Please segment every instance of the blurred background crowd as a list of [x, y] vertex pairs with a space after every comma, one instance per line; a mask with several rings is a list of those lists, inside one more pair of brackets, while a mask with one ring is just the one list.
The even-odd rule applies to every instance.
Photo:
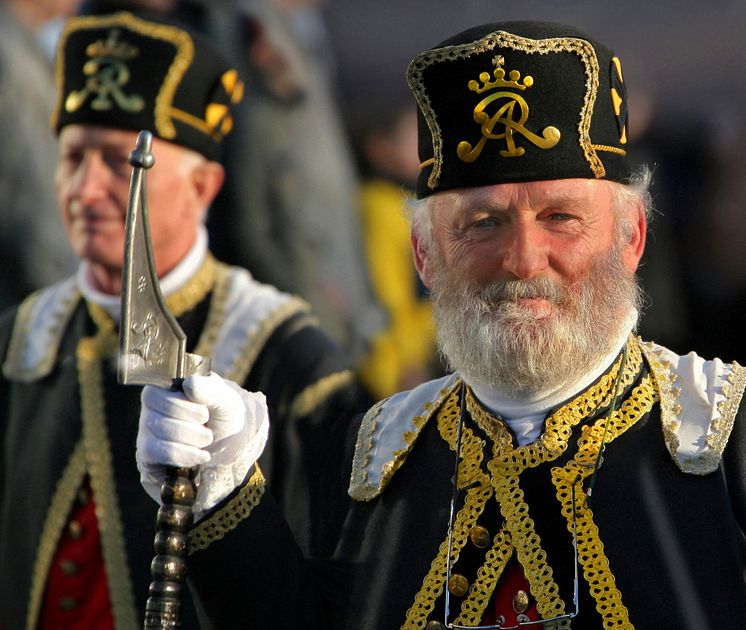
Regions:
[[0, 308], [15, 303], [31, 291], [73, 273], [76, 264], [62, 231], [54, 196], [55, 140], [47, 124], [54, 97], [53, 50], [65, 16], [134, 8], [170, 13], [206, 32], [239, 67], [248, 88], [226, 147], [227, 182], [207, 222], [213, 251], [219, 259], [247, 267], [255, 277], [308, 299], [325, 328], [349, 350], [371, 392], [379, 398], [439, 374], [443, 369], [436, 355], [426, 293], [416, 276], [410, 253], [405, 199], [419, 172], [414, 106], [404, 76], [410, 57], [462, 29], [479, 23], [520, 19], [544, 19], [572, 24], [614, 47], [622, 60], [629, 96], [632, 159], [654, 168], [653, 194], [657, 209], [640, 275], [648, 298], [640, 333], [677, 351], [746, 361], [746, 337], [740, 324], [746, 308], [746, 190], [746, 65], [741, 38], [746, 28], [746, 4], [741, 0], [655, 0], [538, 0], [512, 3], [487, 0], [0, 0]]

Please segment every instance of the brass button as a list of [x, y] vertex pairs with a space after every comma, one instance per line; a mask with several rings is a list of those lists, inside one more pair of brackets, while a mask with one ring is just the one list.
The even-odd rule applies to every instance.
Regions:
[[75, 610], [77, 608], [78, 604], [77, 600], [71, 597], [61, 597], [59, 600], [59, 605], [62, 610], [67, 612]]
[[442, 622], [432, 620], [427, 623], [425, 630], [446, 630], [446, 628]]
[[69, 522], [67, 530], [68, 530], [68, 535], [75, 540], [79, 540], [83, 535], [83, 528], [81, 524], [77, 520], [73, 520]]
[[479, 548], [485, 548], [489, 546], [491, 541], [490, 533], [485, 527], [477, 525], [472, 528], [469, 534], [469, 538], [474, 545]]
[[463, 575], [457, 574], [452, 574], [448, 582], [448, 588], [451, 594], [458, 597], [463, 597], [468, 593], [469, 587], [469, 582]]
[[527, 592], [523, 590], [518, 590], [513, 597], [513, 602], [512, 602], [514, 611], [518, 613], [524, 613], [528, 609], [530, 601], [529, 596]]
[[70, 577], [77, 575], [79, 571], [79, 567], [78, 564], [70, 560], [61, 560], [60, 563], [60, 567], [64, 575]]

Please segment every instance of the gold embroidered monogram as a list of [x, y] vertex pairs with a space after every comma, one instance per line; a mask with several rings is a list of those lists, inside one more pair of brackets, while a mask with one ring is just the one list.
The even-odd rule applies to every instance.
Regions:
[[140, 94], [126, 94], [124, 89], [130, 79], [130, 71], [126, 62], [140, 54], [138, 49], [125, 42], [118, 41], [120, 30], [112, 29], [105, 41], [99, 40], [87, 47], [86, 53], [90, 59], [83, 65], [83, 73], [88, 77], [84, 89], [70, 92], [65, 102], [65, 107], [68, 112], [76, 112], [92, 96], [90, 107], [98, 111], [107, 111], [116, 106], [128, 113], [136, 113], [143, 110], [145, 102]]
[[[481, 125], [482, 136], [474, 147], [467, 141], [458, 142], [457, 155], [463, 161], [469, 163], [474, 162], [479, 156], [488, 140], [497, 140], [504, 139], [507, 148], [500, 151], [502, 157], [518, 157], [525, 154], [525, 149], [516, 145], [513, 133], [518, 133], [539, 148], [549, 149], [557, 145], [562, 134], [555, 126], [548, 126], [539, 135], [529, 130], [525, 125], [529, 116], [529, 104], [520, 94], [510, 91], [498, 91], [490, 94], [481, 100], [474, 109], [473, 118], [475, 122]], [[497, 69], [493, 72], [494, 80], [490, 80], [490, 74], [484, 71], [478, 76], [483, 85], [474, 80], [469, 81], [468, 89], [479, 94], [502, 87], [523, 91], [535, 84], [532, 76], [528, 75], [519, 83], [520, 73], [517, 69], [510, 71], [509, 80], [505, 80], [504, 59], [500, 54], [492, 60]], [[495, 113], [491, 116], [484, 110], [496, 101], [499, 106]], [[502, 131], [495, 134], [496, 125]]]

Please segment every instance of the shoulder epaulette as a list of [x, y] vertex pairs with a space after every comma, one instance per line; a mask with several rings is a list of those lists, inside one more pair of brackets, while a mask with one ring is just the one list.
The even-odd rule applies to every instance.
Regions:
[[205, 327], [195, 350], [196, 354], [212, 357], [212, 369], [224, 377], [240, 383], [244, 381], [264, 345], [273, 332], [287, 319], [298, 313], [310, 311], [310, 307], [305, 301], [293, 295], [282, 292], [272, 286], [257, 282], [245, 269], [220, 264], [219, 274]]
[[353, 499], [363, 501], [371, 500], [381, 493], [397, 469], [401, 466], [422, 429], [448, 395], [456, 382], [456, 376], [452, 374], [439, 379], [427, 382], [410, 391], [397, 394], [377, 403], [366, 413], [358, 433], [350, 484], [348, 492]]
[[5, 378], [22, 382], [32, 382], [49, 374], [55, 362], [64, 330], [81, 297], [75, 277], [70, 278], [35, 292], [26, 298], [19, 307], [14, 323], [7, 355], [2, 367]]
[[682, 472], [700, 475], [711, 473], [717, 469], [732, 430], [736, 414], [740, 405], [746, 385], [746, 370], [737, 363], [724, 363], [719, 359], [705, 360], [693, 352], [681, 356], [664, 347], [645, 341], [642, 348], [649, 363], [660, 394], [661, 419], [665, 443], [675, 463]]

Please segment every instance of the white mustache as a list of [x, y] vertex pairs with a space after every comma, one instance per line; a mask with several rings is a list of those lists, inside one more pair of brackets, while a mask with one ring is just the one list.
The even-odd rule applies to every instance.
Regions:
[[565, 287], [546, 277], [540, 277], [535, 279], [525, 280], [509, 280], [492, 283], [479, 291], [479, 297], [482, 301], [494, 305], [500, 302], [511, 302], [523, 299], [543, 299], [555, 303], [563, 303], [569, 298], [569, 292]]

